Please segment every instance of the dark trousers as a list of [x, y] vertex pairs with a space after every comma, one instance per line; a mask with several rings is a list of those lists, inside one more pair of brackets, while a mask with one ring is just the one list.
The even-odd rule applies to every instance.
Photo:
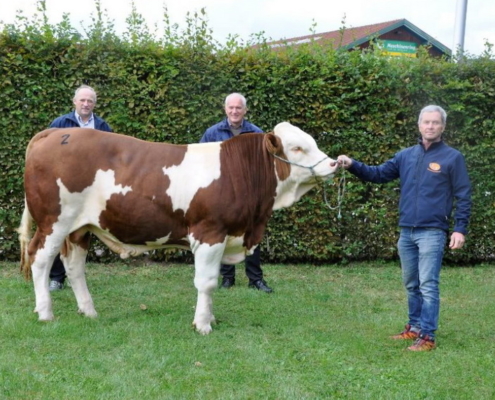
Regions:
[[50, 280], [54, 280], [61, 283], [64, 283], [66, 276], [66, 272], [63, 263], [60, 258], [60, 254], [58, 254], [54, 260], [52, 267], [50, 271]]
[[[263, 272], [261, 268], [260, 251], [260, 246], [257, 246], [253, 254], [245, 258], [245, 268], [246, 274], [250, 282], [254, 282], [258, 280], [263, 279]], [[220, 274], [225, 278], [235, 279], [235, 265], [231, 265], [221, 264]]]

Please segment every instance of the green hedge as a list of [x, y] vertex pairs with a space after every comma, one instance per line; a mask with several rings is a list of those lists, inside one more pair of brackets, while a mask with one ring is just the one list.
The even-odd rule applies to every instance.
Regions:
[[[434, 103], [443, 106], [448, 112], [446, 141], [464, 153], [472, 180], [474, 207], [467, 247], [462, 251], [445, 255], [449, 262], [470, 263], [493, 259], [495, 189], [492, 168], [494, 157], [495, 64], [489, 48], [485, 55], [456, 64], [443, 60], [430, 58], [424, 48], [417, 59], [384, 57], [378, 52], [343, 52], [305, 46], [271, 51], [261, 37], [254, 43], [239, 43], [233, 38], [224, 46], [213, 41], [203, 14], [189, 16], [187, 29], [180, 33], [174, 26], [166, 26], [163, 38], [158, 39], [149, 34], [135, 11], [129, 19], [127, 32], [120, 39], [100, 14], [84, 36], [74, 30], [66, 19], [57, 26], [48, 25], [45, 19], [23, 20], [20, 26], [5, 25], [0, 35], [0, 179], [1, 259], [17, 260], [19, 251], [16, 232], [23, 206], [23, 164], [26, 145], [35, 133], [46, 128], [54, 118], [73, 109], [71, 99], [76, 86], [85, 83], [95, 87], [99, 94], [96, 112], [107, 120], [115, 131], [151, 141], [177, 143], [196, 143], [206, 128], [222, 119], [224, 96], [233, 91], [243, 92], [248, 99], [249, 119], [268, 132], [279, 122], [287, 120], [314, 136], [322, 150], [335, 157], [343, 153], [370, 164], [380, 164], [402, 148], [413, 145], [418, 137], [417, 116], [423, 106]], [[340, 212], [324, 205], [324, 189], [331, 205], [336, 206], [340, 174], [327, 188], [314, 189], [292, 208], [275, 212], [267, 228], [262, 254], [265, 262], [329, 262], [396, 258], [398, 181], [384, 185], [365, 184], [346, 173], [345, 191]], [[152, 258], [191, 260], [186, 251], [152, 252]]]

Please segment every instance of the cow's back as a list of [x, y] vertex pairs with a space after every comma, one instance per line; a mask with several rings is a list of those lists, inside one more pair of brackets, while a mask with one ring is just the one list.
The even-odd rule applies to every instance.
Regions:
[[[151, 178], [150, 174], [161, 171], [161, 167], [180, 164], [186, 151], [186, 146], [154, 143], [140, 140], [129, 136], [90, 129], [78, 128], [71, 128], [65, 129], [56, 128], [43, 131], [34, 136], [28, 147], [26, 158], [26, 179], [30, 176], [27, 172], [43, 171], [43, 176], [52, 175], [60, 178], [71, 192], [81, 191], [92, 183], [97, 170], [107, 170], [111, 169], [120, 172], [122, 181], [127, 180], [137, 182], [144, 176]], [[172, 148], [169, 152], [166, 148]], [[129, 172], [128, 177], [125, 172]]]
[[[55, 128], [38, 133], [29, 144], [26, 156], [25, 185], [27, 203], [35, 221], [39, 224], [50, 225], [58, 219], [64, 204], [79, 204], [81, 210], [86, 214], [95, 213], [93, 223], [109, 231], [125, 243], [141, 243], [152, 240], [170, 233], [169, 217], [164, 213], [171, 209], [170, 199], [165, 193], [169, 183], [168, 178], [163, 173], [163, 168], [181, 164], [188, 146], [153, 143], [123, 135], [90, 129], [77, 128], [61, 129]], [[158, 233], [155, 228], [162, 226]]]

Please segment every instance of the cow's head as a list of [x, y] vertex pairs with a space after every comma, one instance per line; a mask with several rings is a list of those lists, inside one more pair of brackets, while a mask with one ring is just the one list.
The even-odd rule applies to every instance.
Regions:
[[300, 129], [287, 122], [281, 122], [274, 129], [274, 137], [268, 138], [266, 142], [268, 151], [273, 154], [275, 159], [278, 183], [274, 209], [277, 209], [290, 206], [308, 191], [318, 183], [318, 180], [326, 180], [331, 178], [338, 167], [335, 161], [319, 150], [315, 141], [311, 136]]

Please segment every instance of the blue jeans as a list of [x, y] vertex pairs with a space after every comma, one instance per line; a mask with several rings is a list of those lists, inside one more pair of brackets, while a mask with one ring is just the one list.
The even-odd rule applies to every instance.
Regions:
[[398, 249], [401, 262], [403, 284], [407, 291], [409, 324], [413, 327], [419, 328], [422, 334], [427, 334], [433, 339], [438, 326], [440, 302], [439, 287], [440, 271], [447, 237], [447, 233], [441, 229], [429, 228], [401, 228], [398, 244]]

